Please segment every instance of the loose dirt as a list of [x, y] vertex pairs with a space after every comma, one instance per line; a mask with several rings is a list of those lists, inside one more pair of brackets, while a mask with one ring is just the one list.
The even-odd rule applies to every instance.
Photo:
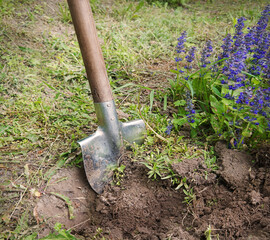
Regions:
[[[83, 169], [76, 168], [62, 169], [52, 178], [48, 187], [35, 207], [36, 217], [44, 229], [39, 233], [39, 238], [52, 231], [55, 222], [60, 222], [67, 228], [73, 229], [73, 233], [86, 239], [97, 238], [103, 236], [108, 239], [206, 239], [205, 231], [211, 230], [212, 239], [252, 239], [270, 239], [270, 214], [269, 210], [270, 204], [270, 180], [268, 151], [258, 152], [252, 156], [239, 151], [227, 149], [224, 143], [217, 143], [215, 151], [219, 154], [219, 170], [214, 172], [206, 167], [203, 162], [203, 158], [185, 159], [181, 162], [173, 164], [174, 171], [186, 178], [189, 186], [193, 187], [194, 195], [193, 201], [189, 205], [183, 202], [186, 196], [181, 189], [175, 190], [167, 180], [154, 181], [147, 178], [145, 166], [137, 162], [133, 162], [129, 159], [124, 159], [122, 164], [126, 165], [125, 173], [120, 186], [108, 185], [103, 194], [98, 196], [92, 191], [85, 178]], [[51, 192], [60, 194], [69, 198], [74, 208], [74, 219], [70, 219], [67, 203]], [[103, 229], [102, 234], [97, 228]]]

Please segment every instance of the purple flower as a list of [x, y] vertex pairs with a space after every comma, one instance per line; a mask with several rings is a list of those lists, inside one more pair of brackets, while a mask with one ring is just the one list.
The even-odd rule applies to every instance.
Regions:
[[168, 124], [166, 131], [164, 132], [168, 135], [170, 135], [171, 131], [173, 127], [173, 123], [172, 125], [170, 120], [169, 122], [169, 126]]
[[256, 64], [258, 64], [262, 65], [263, 61], [259, 61], [264, 58], [266, 53], [269, 48], [270, 44], [270, 38], [269, 33], [265, 32], [264, 32], [258, 40], [257, 45], [257, 47], [252, 51], [254, 52], [253, 56], [254, 60], [252, 61]]
[[248, 51], [251, 52], [252, 52], [251, 48], [255, 43], [255, 38], [256, 28], [254, 27], [250, 28], [249, 29], [248, 27], [249, 31], [244, 37], [245, 41], [245, 45]]
[[232, 42], [233, 42], [232, 38], [230, 34], [228, 34], [223, 40], [224, 43], [223, 44], [221, 47], [222, 47], [223, 51], [219, 57], [218, 56], [219, 61], [221, 59], [227, 58], [229, 57], [232, 50]]
[[224, 97], [225, 98], [229, 100], [234, 100], [234, 97], [232, 95], [227, 93]]
[[[196, 47], [192, 47], [188, 52], [188, 53], [185, 58], [188, 63], [191, 63], [194, 61], [195, 57], [195, 55]], [[189, 64], [190, 65], [186, 65], [185, 68], [188, 69], [192, 69], [192, 66]]]
[[[264, 93], [263, 89], [259, 88], [254, 94], [252, 99], [249, 104], [251, 107], [251, 113], [257, 114], [261, 112], [265, 106], [265, 102]], [[267, 105], [267, 102], [266, 103]]]
[[237, 51], [238, 52], [233, 53], [231, 57], [227, 60], [226, 61], [222, 71], [223, 74], [228, 77], [228, 81], [229, 80], [236, 83], [237, 84], [229, 85], [229, 89], [234, 90], [235, 90], [243, 86], [244, 85], [245, 77], [245, 75], [241, 73], [246, 67], [245, 62], [247, 53], [246, 49], [244, 45], [241, 45]]
[[201, 67], [206, 67], [207, 64], [212, 63], [208, 60], [206, 59], [209, 57], [210, 57], [213, 50], [212, 43], [211, 41], [207, 41], [207, 42], [204, 48], [203, 49], [201, 56]]
[[244, 104], [247, 105], [252, 97], [253, 96], [253, 92], [251, 87], [246, 88], [243, 92], [242, 91], [239, 95], [236, 101], [236, 103], [240, 104]]
[[244, 39], [243, 31], [242, 31], [244, 27], [244, 21], [246, 21], [246, 18], [242, 17], [241, 16], [238, 20], [236, 25], [235, 26], [236, 33], [235, 34], [233, 38], [235, 39], [234, 44], [234, 51], [238, 51], [236, 50], [245, 42]]
[[268, 24], [270, 13], [270, 4], [268, 5], [267, 5], [265, 9], [261, 12], [261, 16], [257, 24], [257, 27], [256, 27], [258, 34], [266, 29], [266, 28]]
[[[184, 44], [186, 41], [187, 34], [185, 30], [184, 33], [183, 31], [181, 35], [178, 39], [178, 42], [176, 48], [176, 52], [179, 54], [186, 51], [184, 49]], [[182, 59], [181, 60], [182, 62]]]

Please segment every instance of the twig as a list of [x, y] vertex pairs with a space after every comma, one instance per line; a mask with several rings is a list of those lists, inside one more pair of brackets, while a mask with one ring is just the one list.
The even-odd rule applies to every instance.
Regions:
[[3, 164], [11, 164], [14, 163], [12, 164], [22, 163], [19, 161], [1, 161], [0, 159], [0, 163]]
[[148, 123], [144, 118], [141, 113], [140, 108], [139, 111], [140, 116], [149, 129], [154, 133], [157, 137], [166, 142], [170, 142], [169, 141], [156, 132]]
[[15, 212], [18, 206], [21, 202], [24, 196], [28, 189], [27, 187], [21, 195], [20, 194], [20, 199], [19, 200], [16, 204], [13, 211], [12, 212], [9, 217], [9, 219], [10, 221]]
[[118, 106], [118, 110], [120, 107], [123, 103], [130, 95], [129, 93], [121, 102]]
[[148, 123], [144, 118], [142, 115], [140, 108], [140, 102], [138, 97], [138, 108], [139, 114], [142, 119], [149, 129], [160, 139], [166, 142], [170, 142], [169, 141], [156, 132]]
[[87, 222], [91, 220], [91, 218], [90, 218], [86, 220], [71, 227], [66, 231], [68, 231], [81, 225], [82, 225]]
[[23, 190], [21, 189], [16, 189], [4, 188], [3, 191], [8, 192], [23, 192]]

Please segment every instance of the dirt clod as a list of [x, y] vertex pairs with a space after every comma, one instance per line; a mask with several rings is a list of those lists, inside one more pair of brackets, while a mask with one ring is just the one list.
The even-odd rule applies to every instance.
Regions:
[[235, 150], [227, 149], [225, 144], [221, 142], [218, 142], [215, 147], [216, 152], [220, 155], [219, 156], [221, 163], [222, 168], [221, 175], [224, 180], [232, 187], [236, 188], [237, 187], [245, 187], [248, 183], [249, 175], [252, 170], [252, 157], [246, 153]]

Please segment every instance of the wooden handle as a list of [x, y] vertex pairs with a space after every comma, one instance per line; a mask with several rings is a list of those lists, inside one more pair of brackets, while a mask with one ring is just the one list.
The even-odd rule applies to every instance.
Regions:
[[94, 102], [97, 103], [109, 101], [113, 100], [112, 92], [110, 86], [104, 61], [98, 39], [95, 25], [91, 8], [88, 0], [68, 0], [68, 3], [72, 18], [75, 30], [77, 36], [88, 78]]

